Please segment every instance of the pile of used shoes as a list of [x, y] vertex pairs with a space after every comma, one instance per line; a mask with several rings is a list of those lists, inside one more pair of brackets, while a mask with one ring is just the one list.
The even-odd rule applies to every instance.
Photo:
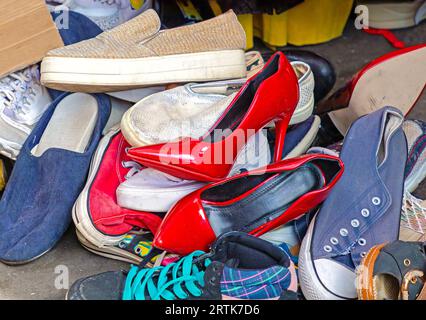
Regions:
[[[130, 270], [109, 272], [78, 280], [69, 290], [66, 298], [76, 300], [107, 299], [367, 299], [426, 299], [426, 203], [411, 194], [426, 176], [426, 122], [419, 120], [404, 120], [426, 86], [426, 45], [420, 45], [393, 52], [374, 60], [356, 74], [348, 85], [325, 99], [335, 83], [335, 72], [327, 60], [311, 52], [290, 50], [272, 54], [266, 63], [257, 51], [244, 53], [246, 35], [232, 11], [199, 23], [163, 30], [157, 12], [144, 8], [125, 18], [105, 4], [98, 4], [109, 19], [93, 19], [96, 36], [79, 37], [78, 42], [49, 52], [40, 66], [34, 66], [0, 80], [0, 153], [16, 162], [12, 171], [6, 159], [0, 162], [0, 188], [6, 185], [0, 204], [0, 261], [9, 265], [20, 265], [39, 258], [53, 248], [73, 221], [81, 246], [96, 254], [132, 263]], [[78, 20], [91, 15], [83, 1], [75, 1]]]

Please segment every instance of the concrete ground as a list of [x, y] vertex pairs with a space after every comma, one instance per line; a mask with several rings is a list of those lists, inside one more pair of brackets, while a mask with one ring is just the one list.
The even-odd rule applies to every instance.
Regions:
[[[80, 246], [75, 235], [72, 227], [58, 245], [50, 252], [34, 262], [23, 266], [11, 267], [0, 264], [0, 299], [63, 299], [67, 290], [55, 288], [55, 281], [61, 283], [57, 277], [65, 270], [69, 270], [69, 283], [72, 284], [76, 279], [104, 271], [127, 268], [127, 264], [101, 257], [87, 251]], [[314, 51], [330, 60], [335, 66], [338, 76], [336, 88], [348, 81], [353, 74], [372, 59], [393, 50], [393, 49], [383, 37], [369, 35], [354, 29], [353, 24], [349, 22], [343, 37], [322, 45], [305, 47], [306, 49]], [[426, 23], [415, 28], [394, 32], [398, 37], [409, 45], [426, 43]], [[426, 120], [426, 94], [423, 94], [409, 118]], [[416, 195], [426, 200], [426, 182], [417, 190]]]

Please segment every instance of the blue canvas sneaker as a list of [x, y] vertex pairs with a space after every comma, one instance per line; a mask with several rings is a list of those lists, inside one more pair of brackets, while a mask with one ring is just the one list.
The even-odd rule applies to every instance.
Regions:
[[89, 167], [92, 154], [96, 149], [111, 109], [109, 99], [104, 95], [77, 94], [65, 94], [56, 99], [47, 110], [25, 142], [19, 155], [0, 203], [0, 261], [7, 264], [21, 264], [29, 262], [39, 257], [48, 251], [56, 244], [68, 227], [71, 221], [71, 211], [74, 203], [84, 185]]
[[300, 282], [303, 293], [308, 300], [333, 299], [353, 299], [357, 297], [355, 282], [355, 269], [372, 246], [398, 239], [404, 183], [404, 170], [407, 157], [407, 143], [402, 129], [403, 117], [400, 111], [391, 107], [386, 107], [358, 119], [351, 127], [344, 141], [341, 157], [345, 165], [345, 172], [312, 221], [302, 244], [299, 259]]

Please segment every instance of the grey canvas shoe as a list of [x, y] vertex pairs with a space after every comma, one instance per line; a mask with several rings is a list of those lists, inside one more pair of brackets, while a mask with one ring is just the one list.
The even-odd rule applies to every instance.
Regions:
[[386, 107], [358, 119], [350, 128], [343, 144], [341, 159], [345, 165], [345, 172], [311, 222], [301, 247], [299, 265], [301, 288], [306, 298], [311, 300], [334, 299], [355, 299], [357, 295], [355, 284], [355, 270], [370, 248], [381, 243], [398, 240], [404, 184], [404, 170], [407, 157], [407, 144], [402, 128], [403, 116], [397, 108]]

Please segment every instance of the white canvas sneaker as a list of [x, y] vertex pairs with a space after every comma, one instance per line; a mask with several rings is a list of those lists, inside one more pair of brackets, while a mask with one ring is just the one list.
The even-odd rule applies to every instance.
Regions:
[[23, 144], [33, 128], [51, 102], [51, 98], [46, 89], [40, 83], [39, 78], [40, 76], [38, 66], [35, 65], [9, 75], [10, 76], [0, 79], [0, 153], [12, 159], [16, 159]]
[[[118, 187], [116, 192], [118, 205], [125, 208], [142, 211], [155, 212], [166, 212], [178, 201], [187, 195], [207, 184], [204, 182], [183, 180], [166, 174], [159, 171], [148, 168], [140, 171], [125, 181]], [[243, 150], [239, 155], [231, 171], [229, 176], [234, 175], [246, 170], [248, 171], [265, 166], [271, 162], [271, 153], [266, 135], [266, 131], [261, 130], [255, 135], [251, 137]]]

